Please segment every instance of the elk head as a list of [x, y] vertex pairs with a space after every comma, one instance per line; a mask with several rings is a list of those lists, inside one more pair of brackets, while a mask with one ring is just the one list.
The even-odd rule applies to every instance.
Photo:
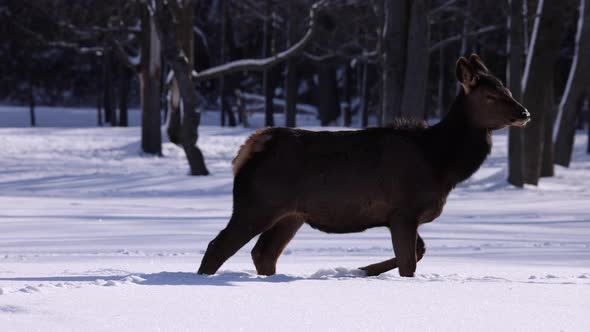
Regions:
[[472, 54], [468, 60], [462, 56], [457, 62], [456, 71], [456, 75], [461, 85], [465, 99], [465, 110], [468, 119], [474, 127], [490, 129], [494, 130], [513, 125], [523, 127], [530, 119], [530, 112], [517, 101], [512, 96], [511, 92], [504, 86], [500, 80], [490, 73], [488, 69], [477, 54]]

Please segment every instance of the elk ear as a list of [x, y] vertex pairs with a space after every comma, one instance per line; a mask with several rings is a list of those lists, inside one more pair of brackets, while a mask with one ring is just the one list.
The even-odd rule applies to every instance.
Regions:
[[481, 59], [477, 54], [473, 53], [469, 58], [469, 62], [474, 69], [478, 72], [486, 73], [490, 72]]
[[475, 87], [476, 83], [476, 74], [473, 68], [469, 63], [464, 57], [460, 57], [457, 62], [456, 69], [456, 75], [458, 80], [461, 84], [464, 90], [465, 94], [469, 94], [471, 90]]

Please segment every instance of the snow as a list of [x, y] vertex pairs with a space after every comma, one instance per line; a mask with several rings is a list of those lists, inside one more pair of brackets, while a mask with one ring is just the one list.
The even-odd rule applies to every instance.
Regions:
[[580, 132], [577, 136], [571, 169], [556, 166], [556, 177], [542, 180], [539, 187], [513, 188], [506, 184], [506, 131], [494, 134], [494, 151], [481, 170], [451, 194], [442, 217], [420, 229], [427, 246], [426, 258], [419, 262], [415, 278], [401, 278], [395, 270], [377, 277], [366, 277], [356, 268], [392, 257], [390, 237], [385, 229], [374, 229], [361, 233], [337, 235], [321, 233], [304, 225], [278, 262], [277, 275], [269, 277], [256, 276], [250, 257], [251, 242], [230, 259], [216, 276], [195, 275], [207, 243], [224, 227], [231, 212], [232, 177], [229, 164], [241, 143], [254, 129], [217, 127], [217, 114], [204, 113], [199, 142], [213, 176], [191, 178], [181, 149], [165, 141], [163, 159], [139, 154], [139, 112], [130, 111], [131, 128], [96, 128], [94, 110], [38, 108], [39, 128], [26, 128], [28, 112], [25, 108], [0, 107], [0, 194], [0, 324], [2, 331], [309, 331], [587, 331], [590, 324], [590, 158], [585, 152], [585, 136]]

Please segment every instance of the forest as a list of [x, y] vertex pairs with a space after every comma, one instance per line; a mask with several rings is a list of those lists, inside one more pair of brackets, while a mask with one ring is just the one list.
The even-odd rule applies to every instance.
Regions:
[[[540, 178], [553, 176], [553, 164], [570, 165], [575, 130], [584, 128], [589, 119], [590, 56], [590, 7], [585, 0], [544, 1], [438, 0], [363, 1], [357, 0], [300, 0], [122, 1], [5, 0], [0, 7], [2, 26], [0, 100], [4, 103], [30, 106], [30, 126], [36, 126], [35, 105], [95, 106], [98, 126], [128, 126], [128, 107], [142, 109], [142, 151], [148, 154], [162, 155], [160, 126], [165, 125], [169, 140], [184, 148], [192, 175], [207, 175], [208, 171], [197, 143], [201, 111], [218, 112], [220, 126], [248, 126], [251, 113], [264, 112], [264, 126], [297, 126], [297, 114], [314, 114], [322, 126], [364, 127], [385, 125], [398, 117], [429, 119], [435, 122], [444, 115], [458, 90], [453, 66], [458, 57], [477, 53], [530, 111], [534, 120], [524, 129], [510, 129], [508, 181], [514, 185], [537, 184]], [[284, 123], [276, 123], [274, 114], [284, 114]]]

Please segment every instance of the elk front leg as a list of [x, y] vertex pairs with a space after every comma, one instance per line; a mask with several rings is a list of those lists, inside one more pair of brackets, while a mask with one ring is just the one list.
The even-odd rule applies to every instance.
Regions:
[[409, 218], [404, 216], [403, 218], [397, 218], [393, 220], [390, 229], [392, 236], [393, 246], [395, 255], [398, 265], [400, 277], [413, 277], [416, 269], [417, 258], [416, 255], [417, 231], [417, 223], [414, 218]]
[[[367, 276], [376, 276], [394, 269], [398, 267], [397, 259], [395, 257], [390, 259], [363, 267], [359, 268], [366, 272]], [[416, 262], [420, 261], [423, 257], [425, 253], [425, 243], [418, 233], [417, 235], [416, 248]]]

